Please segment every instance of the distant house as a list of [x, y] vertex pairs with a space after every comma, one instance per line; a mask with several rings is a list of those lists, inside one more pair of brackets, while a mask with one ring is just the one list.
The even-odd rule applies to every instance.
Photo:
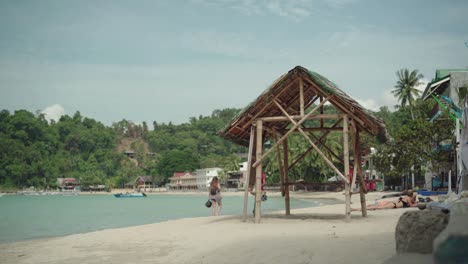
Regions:
[[151, 176], [138, 176], [135, 181], [135, 183], [134, 185], [136, 189], [141, 190], [143, 189], [146, 190], [146, 188], [153, 188], [153, 177]]
[[127, 189], [134, 189], [135, 185], [135, 182], [133, 181], [129, 181], [131, 182], [128, 182], [123, 186]]
[[209, 168], [197, 169], [196, 172], [196, 185], [199, 190], [207, 190], [214, 176], [215, 177], [220, 177], [220, 173], [222, 172], [222, 168], [215, 167], [213, 168]]
[[135, 158], [136, 157], [136, 153], [134, 151], [130, 150], [125, 150], [124, 153], [127, 157], [131, 158]]
[[198, 189], [197, 186], [197, 180], [195, 176], [191, 173], [189, 172], [175, 172], [172, 177], [169, 178], [170, 181], [169, 186], [171, 190], [194, 190]]
[[91, 185], [90, 187], [89, 185], [89, 190], [92, 191], [105, 191], [106, 187], [105, 185]]
[[237, 188], [241, 187], [241, 182], [243, 182], [243, 172], [239, 171], [233, 171], [231, 172], [227, 172], [226, 185], [227, 188], [237, 189]]
[[80, 184], [78, 180], [74, 178], [57, 178], [58, 187], [63, 190], [71, 190], [75, 188], [76, 187], [80, 186]]
[[[442, 112], [446, 112], [454, 121], [456, 125], [460, 124], [454, 120], [462, 120], [463, 101], [468, 94], [468, 69], [437, 69], [435, 77], [427, 86], [422, 96], [423, 100], [434, 100], [437, 102], [431, 112], [430, 121], [435, 123], [440, 116]], [[441, 168], [437, 171], [427, 171], [425, 177], [425, 188], [429, 190], [435, 190], [448, 187], [448, 178], [450, 174], [453, 185], [456, 181], [458, 171], [457, 164], [461, 164], [460, 158], [460, 148], [458, 147], [460, 136], [460, 130], [455, 128], [453, 138], [449, 138], [433, 146], [433, 149], [439, 151], [441, 155], [446, 155], [449, 162], [446, 166]], [[454, 137], [458, 141], [453, 145]], [[455, 155], [453, 154], [454, 150], [458, 153]]]

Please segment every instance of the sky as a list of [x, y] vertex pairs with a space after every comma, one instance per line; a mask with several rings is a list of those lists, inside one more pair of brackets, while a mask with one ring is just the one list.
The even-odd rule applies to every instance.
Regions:
[[64, 114], [72, 116], [77, 110], [84, 116], [95, 119], [109, 125], [124, 119], [137, 123], [153, 121], [178, 124], [188, 122], [190, 117], [208, 116], [216, 109], [245, 107], [264, 91], [275, 79], [298, 65], [321, 74], [337, 84], [340, 88], [368, 109], [377, 110], [382, 106], [393, 106], [398, 103], [391, 93], [397, 80], [396, 71], [403, 68], [416, 69], [423, 74], [425, 84], [434, 78], [436, 68], [468, 68], [468, 0], [403, 0], [387, 1], [381, 0], [160, 0], [112, 0], [76, 0], [1, 0], [0, 5], [0, 108], [13, 112], [20, 109], [44, 113], [48, 119], [57, 119]]

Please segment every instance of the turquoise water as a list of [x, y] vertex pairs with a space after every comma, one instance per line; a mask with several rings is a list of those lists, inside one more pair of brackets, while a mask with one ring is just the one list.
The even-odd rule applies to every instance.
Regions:
[[[211, 209], [205, 207], [206, 196], [198, 195], [166, 195], [149, 195], [145, 198], [116, 198], [111, 195], [43, 196], [28, 196], [6, 195], [0, 198], [0, 242], [9, 242], [82, 233], [105, 229], [141, 225], [175, 219], [207, 216], [211, 216]], [[243, 204], [243, 196], [223, 196], [223, 202], [222, 215], [241, 215]], [[284, 210], [284, 199], [280, 197], [269, 197], [267, 201], [262, 204], [262, 212]], [[333, 202], [325, 200], [317, 200], [309, 199], [305, 200], [291, 199], [291, 208], [315, 207], [321, 204]], [[252, 212], [253, 198], [249, 197], [249, 212]]]

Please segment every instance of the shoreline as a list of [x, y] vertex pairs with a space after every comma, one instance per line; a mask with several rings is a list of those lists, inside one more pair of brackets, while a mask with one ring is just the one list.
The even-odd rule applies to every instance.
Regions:
[[[284, 215], [284, 210], [263, 214], [261, 224], [255, 224], [250, 214], [246, 223], [241, 221], [241, 214], [215, 217], [210, 216], [172, 220], [151, 224], [121, 228], [110, 229], [66, 236], [14, 242], [0, 244], [0, 258], [3, 263], [68, 263], [73, 264], [106, 262], [115, 263], [209, 263], [213, 262], [226, 263], [354, 263], [381, 263], [395, 254], [394, 229], [400, 215], [409, 210], [418, 210], [416, 208], [370, 211], [368, 218], [362, 218], [360, 212], [352, 212], [351, 222], [346, 222], [344, 218], [345, 205], [337, 204], [291, 210], [291, 216]], [[340, 193], [306, 193], [294, 194], [294, 198], [331, 198], [344, 202], [344, 194]], [[366, 198], [370, 202], [383, 193], [370, 193]], [[352, 201], [355, 206], [359, 206], [359, 195], [353, 195]]]

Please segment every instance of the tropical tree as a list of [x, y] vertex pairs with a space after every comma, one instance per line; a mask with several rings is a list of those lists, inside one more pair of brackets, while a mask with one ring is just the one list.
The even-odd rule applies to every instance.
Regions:
[[411, 114], [412, 120], [414, 120], [414, 116], [413, 112], [414, 102], [419, 96], [421, 92], [415, 87], [422, 84], [421, 80], [424, 76], [417, 71], [419, 70], [414, 70], [410, 72], [407, 68], [398, 70], [396, 73], [398, 80], [394, 90], [392, 92], [397, 98], [403, 108], [408, 104]]

